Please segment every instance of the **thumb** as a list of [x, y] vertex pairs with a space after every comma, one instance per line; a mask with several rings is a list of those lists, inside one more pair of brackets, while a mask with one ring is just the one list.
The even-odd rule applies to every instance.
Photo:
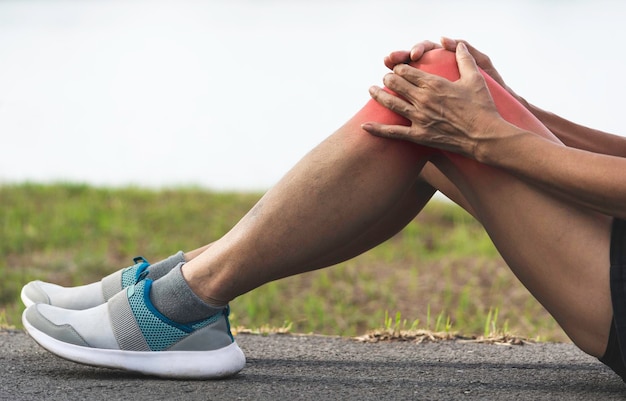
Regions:
[[444, 48], [450, 51], [455, 51], [457, 46], [457, 41], [453, 39], [451, 39], [447, 37], [441, 37], [440, 42], [443, 47]]
[[478, 73], [478, 68], [475, 60], [464, 43], [458, 42], [456, 49], [456, 59], [460, 74], [461, 78], [464, 76], [470, 75], [473, 73]]

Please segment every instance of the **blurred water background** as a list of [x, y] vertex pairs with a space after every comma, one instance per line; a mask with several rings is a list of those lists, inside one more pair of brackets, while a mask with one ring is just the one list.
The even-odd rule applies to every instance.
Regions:
[[519, 1], [323, 0], [319, 1], [257, 0], [172, 1], [139, 0], [0, 0], [0, 183], [65, 181], [114, 186], [171, 187], [191, 185], [220, 190], [263, 190], [275, 183], [300, 157], [349, 118], [368, 98], [367, 87], [379, 83], [385, 71], [381, 58], [391, 50], [407, 48], [423, 39], [437, 40], [442, 35], [465, 38], [491, 56], [507, 83], [533, 103], [584, 124], [619, 134], [625, 133], [623, 95], [626, 91], [624, 40], [626, 36], [626, 2], [601, 0], [535, 0]]

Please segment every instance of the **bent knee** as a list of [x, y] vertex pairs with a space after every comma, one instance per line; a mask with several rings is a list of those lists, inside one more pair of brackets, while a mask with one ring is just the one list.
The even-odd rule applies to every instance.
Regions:
[[427, 52], [416, 62], [409, 63], [409, 65], [431, 74], [437, 75], [452, 81], [459, 80], [460, 76], [456, 59], [455, 53], [442, 49], [437, 49]]

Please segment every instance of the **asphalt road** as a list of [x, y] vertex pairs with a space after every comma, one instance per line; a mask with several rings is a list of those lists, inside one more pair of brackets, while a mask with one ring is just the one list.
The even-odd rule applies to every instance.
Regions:
[[454, 341], [418, 344], [406, 342], [362, 343], [347, 339], [315, 336], [275, 335], [263, 336], [243, 334], [236, 338], [248, 359], [245, 369], [234, 378], [217, 381], [180, 381], [157, 379], [119, 371], [82, 366], [63, 360], [48, 353], [35, 344], [25, 333], [17, 331], [0, 331], [0, 400], [213, 400], [413, 400], [559, 400], [626, 400], [626, 384], [594, 358], [587, 356], [571, 344], [529, 344], [517, 346], [465, 343]]

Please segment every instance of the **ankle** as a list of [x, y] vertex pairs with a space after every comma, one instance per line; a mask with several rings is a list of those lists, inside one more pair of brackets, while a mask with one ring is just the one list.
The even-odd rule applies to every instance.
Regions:
[[226, 299], [220, 296], [211, 288], [215, 287], [211, 284], [213, 283], [207, 284], [197, 280], [190, 281], [186, 277], [183, 272], [183, 277], [191, 290], [196, 296], [208, 305], [218, 308], [227, 306], [231, 299]]
[[208, 305], [215, 307], [222, 307], [227, 306], [231, 299], [226, 299], [213, 289], [220, 288], [219, 281], [216, 277], [212, 276], [209, 278], [196, 274], [193, 270], [188, 268], [189, 263], [185, 263], [181, 268], [181, 273], [183, 278], [193, 293], [200, 299]]
[[219, 305], [215, 306], [207, 303], [202, 299], [198, 297], [188, 285], [181, 272], [182, 262], [163, 277], [153, 282], [150, 292], [151, 302], [157, 310], [170, 319], [176, 322], [184, 324], [205, 319], [222, 311], [225, 305]]

